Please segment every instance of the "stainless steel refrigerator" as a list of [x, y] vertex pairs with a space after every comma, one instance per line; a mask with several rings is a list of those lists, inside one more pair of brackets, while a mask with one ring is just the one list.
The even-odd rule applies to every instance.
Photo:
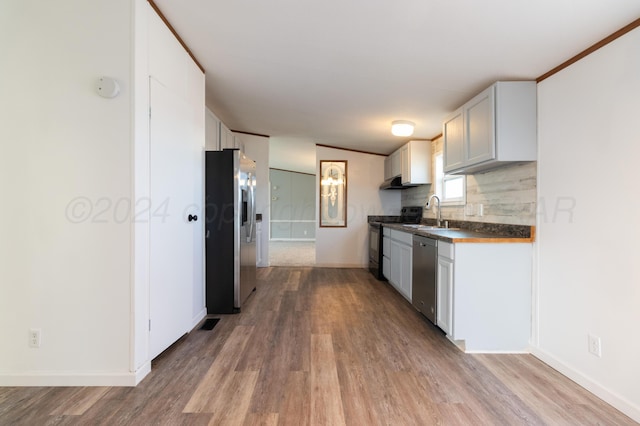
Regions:
[[234, 149], [227, 149], [220, 151], [206, 151], [205, 156], [205, 206], [206, 302], [207, 314], [239, 313], [244, 303], [256, 287], [256, 212], [255, 208], [256, 170], [255, 162], [245, 156], [241, 151]]

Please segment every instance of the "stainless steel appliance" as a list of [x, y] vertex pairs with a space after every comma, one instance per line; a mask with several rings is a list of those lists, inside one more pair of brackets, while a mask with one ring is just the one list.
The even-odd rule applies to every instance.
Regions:
[[255, 208], [256, 164], [237, 149], [226, 149], [221, 151], [207, 151], [205, 157], [205, 222], [206, 236], [205, 243], [206, 263], [206, 305], [208, 314], [218, 314], [239, 312], [244, 302], [256, 287], [256, 213]]
[[437, 240], [421, 236], [413, 235], [413, 248], [412, 291], [412, 303], [417, 310], [433, 323], [436, 324], [437, 304], [437, 288], [436, 284], [437, 262]]

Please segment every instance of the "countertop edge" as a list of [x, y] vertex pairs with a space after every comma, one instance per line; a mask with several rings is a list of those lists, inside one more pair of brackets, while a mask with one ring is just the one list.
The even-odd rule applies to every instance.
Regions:
[[494, 244], [507, 243], [533, 243], [535, 240], [535, 226], [531, 226], [531, 231], [529, 237], [494, 236], [488, 235], [475, 231], [461, 229], [460, 232], [472, 233], [476, 233], [480, 235], [464, 237], [456, 236], [449, 236], [440, 234], [441, 231], [430, 232], [427, 230], [408, 229], [401, 224], [397, 223], [383, 223], [382, 225], [399, 231], [452, 243], [490, 243]]

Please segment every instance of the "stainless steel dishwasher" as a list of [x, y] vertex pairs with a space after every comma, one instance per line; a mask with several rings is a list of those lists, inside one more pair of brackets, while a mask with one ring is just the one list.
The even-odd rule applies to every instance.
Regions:
[[412, 303], [417, 310], [433, 323], [436, 324], [437, 296], [436, 282], [437, 264], [437, 240], [421, 236], [413, 235], [413, 248], [412, 289]]

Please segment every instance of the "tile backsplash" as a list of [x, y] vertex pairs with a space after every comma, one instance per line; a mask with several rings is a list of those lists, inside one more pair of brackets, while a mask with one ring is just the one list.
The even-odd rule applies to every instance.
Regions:
[[[535, 225], [537, 188], [537, 162], [531, 162], [506, 166], [485, 172], [466, 176], [466, 206], [442, 206], [442, 219], [473, 221], [478, 222], [512, 224], [519, 225]], [[402, 190], [401, 201], [402, 206], [424, 205], [429, 196], [433, 194], [435, 185], [431, 184]], [[443, 150], [443, 141], [441, 137], [432, 143], [433, 158]], [[425, 210], [424, 218], [435, 218], [435, 208]], [[482, 207], [482, 216], [477, 215], [480, 204]], [[435, 170], [434, 164], [431, 170]]]

